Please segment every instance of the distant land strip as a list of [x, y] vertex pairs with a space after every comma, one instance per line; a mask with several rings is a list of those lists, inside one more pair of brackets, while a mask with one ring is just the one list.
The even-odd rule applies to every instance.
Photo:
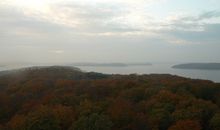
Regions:
[[73, 63], [68, 65], [77, 66], [81, 66], [96, 67], [120, 67], [135, 66], [150, 66], [153, 64], [149, 63]]
[[186, 64], [180, 64], [172, 66], [172, 68], [179, 69], [192, 69], [207, 70], [220, 70], [220, 63], [188, 63]]

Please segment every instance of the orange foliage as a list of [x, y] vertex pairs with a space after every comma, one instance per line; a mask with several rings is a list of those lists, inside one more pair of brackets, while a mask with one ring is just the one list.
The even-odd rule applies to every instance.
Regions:
[[175, 122], [177, 123], [173, 125], [167, 130], [202, 130], [202, 128], [199, 122], [195, 120], [181, 120], [177, 122]]

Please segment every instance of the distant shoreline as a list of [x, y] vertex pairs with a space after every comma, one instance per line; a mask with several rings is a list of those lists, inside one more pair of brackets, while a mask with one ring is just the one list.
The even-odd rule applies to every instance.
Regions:
[[152, 66], [152, 64], [150, 63], [73, 63], [68, 65], [79, 67], [121, 67], [136, 66]]
[[180, 64], [172, 66], [172, 68], [177, 69], [189, 69], [204, 70], [220, 70], [220, 63], [187, 63], [185, 64]]

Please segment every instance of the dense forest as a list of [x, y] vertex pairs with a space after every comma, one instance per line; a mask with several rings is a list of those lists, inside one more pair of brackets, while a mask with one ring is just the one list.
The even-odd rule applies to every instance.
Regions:
[[0, 72], [0, 130], [220, 130], [220, 83], [214, 83], [210, 81], [202, 80], [196, 80], [165, 74], [138, 75], [134, 74], [128, 75], [108, 75], [91, 72], [83, 72], [78, 69], [70, 67], [64, 67], [54, 66], [52, 67], [36, 67], [17, 70]]

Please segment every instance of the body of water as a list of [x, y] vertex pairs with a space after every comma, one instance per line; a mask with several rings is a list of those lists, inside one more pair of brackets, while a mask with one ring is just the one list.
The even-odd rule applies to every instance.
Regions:
[[[105, 67], [83, 66], [79, 66], [77, 67], [84, 71], [89, 72], [93, 71], [94, 72], [98, 72], [108, 74], [169, 74], [181, 76], [190, 78], [195, 79], [202, 79], [209, 80], [220, 83], [220, 70], [201, 70], [183, 69], [175, 69], [171, 68], [171, 67], [176, 64], [154, 64], [151, 66], [136, 66], [118, 67]], [[18, 68], [22, 68], [22, 66], [18, 66], [20, 67], [0, 67], [0, 71]], [[24, 66], [27, 67], [29, 66]]]
[[135, 74], [133, 73], [140, 74], [169, 74], [181, 76], [190, 78], [195, 79], [200, 79], [211, 80], [215, 82], [219, 82], [220, 84], [220, 70], [201, 70], [183, 69], [177, 69], [171, 68], [171, 67], [176, 64], [154, 64], [151, 66], [136, 66], [118, 67], [97, 67], [81, 66], [77, 67], [84, 71], [90, 72], [91, 71], [104, 73], [109, 74]]

